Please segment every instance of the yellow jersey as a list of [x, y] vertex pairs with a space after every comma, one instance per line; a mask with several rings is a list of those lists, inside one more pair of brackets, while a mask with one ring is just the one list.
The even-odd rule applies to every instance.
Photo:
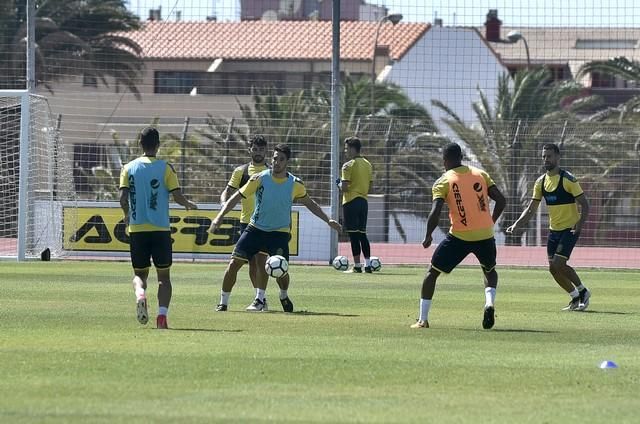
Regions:
[[342, 204], [347, 203], [358, 197], [362, 197], [366, 200], [370, 189], [372, 178], [372, 165], [368, 160], [361, 156], [357, 156], [343, 165], [341, 173], [341, 180], [349, 182], [348, 191], [342, 193]]
[[537, 179], [534, 185], [533, 196], [534, 200], [540, 201], [544, 198], [548, 208], [549, 216], [550, 229], [554, 231], [560, 231], [573, 228], [580, 218], [575, 198], [583, 194], [583, 191], [575, 176], [564, 170], [560, 170], [559, 174], [553, 175], [544, 174]]
[[[259, 165], [254, 165], [253, 162], [236, 167], [233, 172], [227, 185], [235, 190], [239, 190], [248, 180], [248, 178], [265, 170], [267, 167], [264, 163]], [[245, 224], [249, 223], [255, 207], [255, 196], [247, 196], [242, 198], [241, 203], [241, 211], [240, 222]]]

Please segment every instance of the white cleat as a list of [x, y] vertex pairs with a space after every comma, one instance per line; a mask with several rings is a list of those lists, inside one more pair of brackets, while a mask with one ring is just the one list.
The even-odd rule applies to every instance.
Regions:
[[140, 324], [146, 325], [148, 321], [149, 317], [147, 307], [147, 302], [146, 298], [141, 298], [137, 300], [137, 319]]

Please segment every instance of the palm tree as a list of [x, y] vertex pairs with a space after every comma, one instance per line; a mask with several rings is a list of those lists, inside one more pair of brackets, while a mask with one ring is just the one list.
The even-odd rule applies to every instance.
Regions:
[[[143, 67], [141, 47], [122, 33], [140, 28], [140, 21], [134, 14], [128, 11], [123, 0], [39, 0], [35, 2], [37, 7], [36, 26], [36, 81], [51, 90], [52, 82], [72, 76], [81, 76], [108, 85], [110, 79], [126, 87], [139, 98], [140, 94], [136, 86]], [[26, 11], [24, 1], [0, 0], [0, 12], [2, 16], [0, 23], [0, 89], [25, 88]]]
[[595, 72], [605, 74], [617, 76], [626, 80], [640, 82], [640, 63], [630, 60], [625, 57], [618, 57], [603, 61], [595, 61], [589, 62], [582, 66], [577, 73], [576, 78], [581, 78], [584, 76]]
[[[574, 81], [551, 83], [551, 73], [545, 68], [518, 71], [512, 80], [506, 73], [499, 77], [495, 106], [491, 106], [489, 100], [482, 91], [478, 89], [480, 100], [472, 105], [478, 121], [478, 126], [471, 126], [464, 122], [448, 106], [437, 100], [431, 102], [449, 116], [444, 121], [453, 131], [471, 150], [501, 189], [505, 191], [508, 203], [500, 226], [504, 229], [517, 219], [526, 201], [534, 179], [539, 170], [538, 161], [531, 163], [527, 152], [537, 152], [543, 134], [539, 130], [536, 137], [536, 124], [546, 121], [546, 128], [551, 124], [553, 113], [561, 110], [566, 100], [574, 98], [583, 91], [583, 87]], [[588, 99], [565, 106], [568, 110], [592, 104]], [[519, 236], [507, 236], [506, 244], [517, 244]]]

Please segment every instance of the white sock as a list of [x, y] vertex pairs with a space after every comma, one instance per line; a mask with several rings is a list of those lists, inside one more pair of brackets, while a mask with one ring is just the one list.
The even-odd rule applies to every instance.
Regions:
[[419, 321], [428, 321], [428, 316], [432, 300], [430, 299], [420, 299], [420, 308]]
[[576, 289], [579, 291], [582, 291], [586, 289], [586, 288], [582, 283], [577, 286], [576, 285]]
[[579, 296], [579, 293], [577, 289], [574, 289], [573, 291], [569, 293], [570, 297], [573, 299]]
[[167, 316], [168, 314], [168, 307], [159, 307], [158, 311], [158, 315], [162, 315]]
[[366, 267], [370, 267], [371, 266], [371, 262], [370, 258], [365, 258], [365, 265]]
[[229, 298], [231, 293], [229, 292], [227, 292], [221, 291], [220, 302], [220, 304], [227, 305], [228, 305]]
[[485, 287], [485, 307], [492, 306], [494, 306], [496, 293], [496, 288], [489, 287]]
[[281, 288], [280, 293], [280, 299], [282, 300], [287, 298], [288, 296], [288, 291], [286, 290], [282, 290]]
[[256, 291], [256, 298], [263, 302], [264, 302], [265, 294], [265, 290], [257, 288]]
[[135, 295], [137, 300], [144, 298], [146, 298], [145, 290], [141, 287], [140, 286], [136, 286], [134, 292], [135, 290]]

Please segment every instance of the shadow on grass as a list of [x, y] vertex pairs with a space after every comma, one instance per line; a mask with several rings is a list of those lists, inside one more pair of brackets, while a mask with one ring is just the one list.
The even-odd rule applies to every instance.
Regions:
[[584, 310], [586, 311], [579, 311], [577, 312], [582, 313], [590, 314], [590, 313], [595, 314], [599, 314], [618, 315], [634, 315], [634, 313], [632, 312], [628, 312], [608, 311], [588, 310]]
[[291, 315], [302, 316], [326, 316], [347, 317], [359, 317], [359, 315], [353, 314], [344, 314], [329, 312], [318, 312], [302, 310], [300, 311], [295, 311], [289, 314]]
[[495, 328], [486, 330], [479, 328], [462, 328], [458, 330], [464, 331], [477, 332], [488, 332], [511, 333], [526, 333], [549, 334], [553, 334], [560, 333], [557, 331], [544, 330], [528, 329], [519, 329], [499, 328]]
[[557, 331], [544, 330], [526, 329], [508, 329], [496, 328], [498, 329], [484, 330], [480, 330], [483, 331], [499, 332], [512, 333], [532, 333], [551, 334], [560, 333]]
[[226, 333], [224, 332], [233, 333], [239, 333], [245, 331], [243, 330], [230, 330], [218, 329], [196, 328], [178, 328], [172, 327], [168, 330], [171, 331], [179, 331], [200, 332], [207, 332]]

